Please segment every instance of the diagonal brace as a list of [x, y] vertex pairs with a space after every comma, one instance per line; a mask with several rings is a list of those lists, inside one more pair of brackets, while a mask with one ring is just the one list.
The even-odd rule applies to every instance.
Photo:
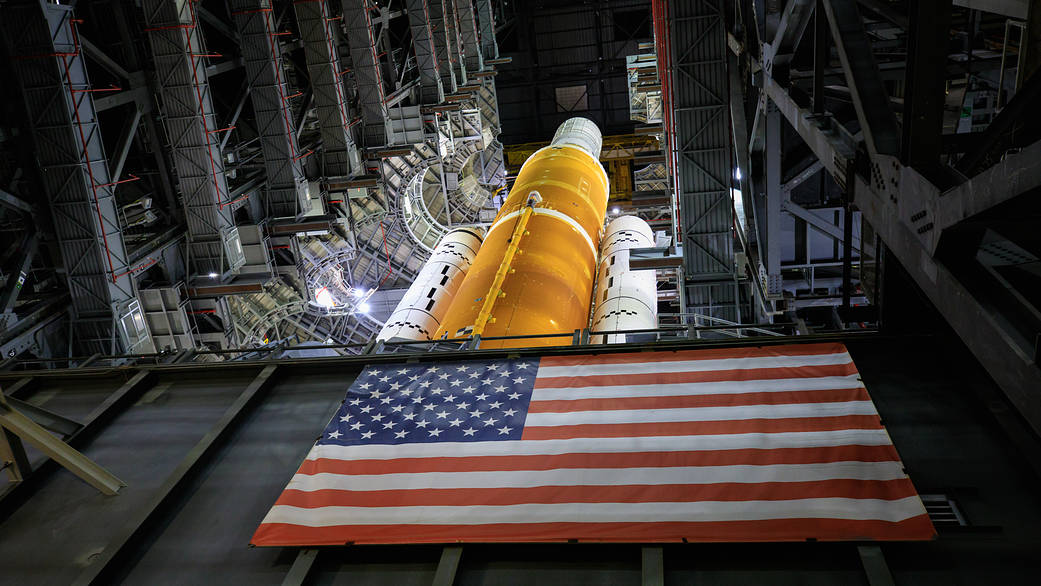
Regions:
[[55, 437], [44, 428], [16, 410], [0, 394], [0, 426], [30, 443], [78, 477], [106, 495], [114, 496], [125, 483], [69, 445]]

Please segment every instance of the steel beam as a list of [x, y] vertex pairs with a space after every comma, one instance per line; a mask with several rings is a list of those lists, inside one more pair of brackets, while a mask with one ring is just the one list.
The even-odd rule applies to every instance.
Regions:
[[664, 586], [664, 571], [663, 548], [660, 546], [646, 546], [641, 548], [641, 556], [642, 560], [641, 569], [641, 586]]
[[896, 155], [900, 153], [900, 135], [895, 116], [890, 108], [888, 94], [881, 79], [870, 41], [867, 37], [855, 0], [824, 0], [823, 4], [845, 76], [869, 152], [873, 155], [879, 154]]
[[308, 577], [312, 571], [319, 552], [317, 549], [300, 549], [291, 567], [282, 582], [282, 586], [301, 586], [306, 583]]
[[443, 546], [441, 556], [436, 569], [434, 578], [432, 582], [432, 586], [452, 586], [454, 582], [463, 549], [461, 545]]
[[343, 16], [361, 111], [363, 137], [365, 148], [383, 147], [387, 144], [388, 134], [387, 121], [389, 117], [385, 103], [386, 98], [383, 79], [379, 65], [368, 0], [342, 0]]
[[[793, 216], [802, 220], [809, 226], [822, 234], [831, 238], [837, 241], [842, 241], [844, 237], [843, 229], [836, 225], [831, 223], [801, 206], [789, 200], [785, 200], [782, 204], [782, 209]], [[861, 249], [861, 242], [860, 238], [854, 238], [852, 244], [853, 248], [859, 252]]]
[[32, 474], [32, 467], [20, 438], [12, 432], [0, 425], [0, 464], [7, 472], [11, 482], [21, 482]]
[[123, 239], [115, 190], [117, 186], [110, 175], [83, 53], [74, 28], [72, 7], [48, 3], [23, 2], [6, 6], [0, 21], [12, 60], [12, 65], [20, 81], [29, 123], [32, 130], [45, 193], [47, 197], [71, 295], [74, 324], [73, 336], [85, 351], [111, 352], [126, 347], [115, 327], [116, 318], [135, 297], [131, 274]]
[[131, 549], [149, 533], [153, 522], [161, 516], [163, 507], [173, 501], [199, 472], [205, 462], [217, 452], [247, 411], [255, 404], [257, 399], [267, 390], [272, 382], [277, 366], [272, 364], [262, 368], [253, 380], [228, 408], [222, 416], [187, 454], [147, 503], [133, 514], [131, 518], [107, 545], [101, 553], [83, 570], [73, 584], [80, 586], [107, 583], [110, 579], [110, 572], [122, 562]]
[[11, 406], [0, 393], [0, 426], [11, 432], [32, 445], [82, 480], [106, 495], [115, 495], [125, 484], [112, 474], [64, 442], [58, 439], [44, 428]]
[[0, 189], [0, 204], [8, 207], [31, 215], [36, 213], [35, 207], [21, 198], [1, 188]]
[[[969, 218], [1021, 195], [1041, 189], [1041, 140], [1017, 153], [1007, 156], [1000, 162], [980, 173], [956, 188], [943, 193], [933, 215], [934, 229], [940, 233]], [[933, 241], [931, 250], [935, 250], [937, 241]]]
[[302, 159], [308, 155], [300, 152], [296, 137], [296, 126], [290, 102], [290, 92], [284, 78], [284, 65], [270, 0], [231, 0], [231, 10], [239, 35], [239, 44], [245, 66], [248, 86], [261, 146], [267, 179], [265, 187], [261, 190], [264, 200], [266, 216], [270, 218], [295, 218], [308, 210], [308, 183], [303, 171]]
[[[945, 265], [933, 257], [938, 236], [936, 227], [925, 227], [937, 220], [946, 225], [953, 220], [945, 218], [939, 190], [911, 168], [902, 166], [894, 157], [878, 156], [875, 168], [882, 178], [882, 182], [867, 181], [858, 174], [850, 173], [854, 155], [851, 136], [827, 117], [820, 117], [799, 106], [791, 96], [768, 76], [764, 76], [763, 88], [825, 167], [844, 188], [853, 190], [855, 205], [918, 285], [988, 372], [1036, 433], [1041, 433], [1041, 371], [1035, 361], [1034, 350], [1035, 340], [1027, 340], [1011, 329], [986, 301], [960, 281]], [[1017, 165], [1026, 167], [1028, 180], [1021, 183], [1016, 173], [992, 188], [982, 188], [993, 194], [1003, 190], [1002, 199], [1008, 199], [1036, 186], [1039, 168], [1037, 150], [1020, 159], [1009, 158], [1006, 174]], [[968, 189], [959, 197], [971, 200], [973, 189]], [[1029, 156], [1033, 156], [1033, 164], [1027, 163]]]
[[791, 193], [797, 186], [816, 175], [824, 168], [822, 163], [818, 160], [816, 160], [807, 167], [782, 185], [782, 192], [787, 195]]
[[967, 176], [972, 176], [1001, 159], [1007, 150], [1024, 140], [1024, 135], [1028, 140], [1037, 139], [1041, 125], [1036, 115], [1036, 109], [1041, 100], [1041, 69], [1032, 75], [987, 127], [982, 136], [973, 146], [956, 164], [956, 169]]
[[939, 165], [942, 148], [943, 119], [946, 84], [945, 66], [947, 61], [951, 0], [913, 0], [909, 3], [910, 11], [910, 28], [908, 32], [907, 67], [905, 74], [901, 159], [904, 163], [923, 170]]
[[1025, 19], [1028, 14], [1028, 9], [1031, 3], [1030, 0], [953, 0], [953, 5], [980, 11], [1002, 15], [1012, 18]]
[[858, 545], [857, 549], [869, 586], [896, 586], [880, 547], [877, 545]]
[[765, 245], [759, 244], [764, 256], [762, 260], [766, 270], [766, 293], [773, 298], [780, 298], [783, 293], [783, 278], [781, 274], [781, 209], [785, 198], [782, 192], [782, 135], [783, 119], [775, 104], [770, 102], [766, 104], [765, 121], [765, 147], [763, 153], [765, 165], [765, 178], [764, 203], [765, 217], [762, 222], [765, 228]]
[[73, 420], [28, 402], [12, 397], [7, 397], [1, 400], [6, 400], [11, 407], [26, 415], [36, 423], [48, 430], [59, 434], [66, 438], [70, 437], [82, 429], [83, 425]]
[[8, 276], [7, 281], [0, 296], [0, 313], [7, 313], [13, 311], [19, 295], [22, 289], [36, 255], [39, 243], [39, 237], [37, 231], [32, 231], [23, 238], [20, 250], [22, 256], [16, 271], [12, 271]]
[[79, 39], [83, 50], [85, 54], [115, 76], [129, 82], [131, 76], [129, 72], [95, 45], [86, 38], [81, 35]]
[[437, 55], [431, 30], [431, 22], [428, 7], [428, 0], [406, 0], [406, 5], [412, 36], [412, 43], [419, 73], [422, 103], [426, 105], [433, 105], [441, 103], [445, 99], [437, 61]]
[[113, 181], [119, 181], [128, 155], [142, 118], [142, 111], [139, 107], [135, 107], [133, 113], [127, 122], [122, 134], [116, 144], [116, 148], [111, 163]]
[[769, 51], [769, 58], [763, 60], [767, 63], [767, 68], [776, 79], [787, 78], [787, 71], [792, 57], [810, 21], [810, 17], [814, 12], [816, 0], [789, 0], [782, 14], [772, 42], [769, 46], [763, 48]]

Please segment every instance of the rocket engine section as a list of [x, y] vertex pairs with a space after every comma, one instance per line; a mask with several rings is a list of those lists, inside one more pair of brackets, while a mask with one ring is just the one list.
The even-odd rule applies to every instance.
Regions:
[[[635, 216], [621, 216], [608, 223], [602, 242], [595, 301], [596, 305], [591, 332], [601, 332], [657, 328], [657, 278], [654, 270], [631, 270], [630, 265], [630, 249], [652, 247], [654, 243], [653, 231], [645, 221]], [[606, 343], [621, 343], [653, 338], [653, 334], [608, 334]], [[591, 342], [604, 343], [604, 336], [593, 336]]]
[[438, 329], [453, 297], [461, 285], [481, 246], [485, 231], [480, 227], [456, 228], [445, 234], [435, 248], [432, 254], [377, 336], [377, 340], [385, 341], [404, 340], [431, 340]]
[[[570, 333], [587, 326], [601, 232], [606, 213], [609, 190], [608, 176], [599, 161], [602, 137], [594, 122], [581, 118], [572, 118], [559, 127], [550, 145], [532, 154], [524, 163], [509, 195], [490, 228], [486, 239], [449, 308], [436, 337], [458, 338], [478, 334], [484, 337]], [[482, 347], [492, 348], [559, 345], [567, 341], [562, 337], [534, 338], [482, 342]]]

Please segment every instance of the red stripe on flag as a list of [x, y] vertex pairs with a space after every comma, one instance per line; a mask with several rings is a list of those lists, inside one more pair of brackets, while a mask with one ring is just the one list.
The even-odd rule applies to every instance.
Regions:
[[823, 355], [847, 352], [845, 346], [839, 343], [822, 343], [774, 346], [691, 350], [667, 352], [602, 354], [596, 355], [542, 357], [539, 366], [577, 366], [595, 364], [634, 364], [679, 361], [793, 356]]
[[917, 495], [913, 486], [908, 479], [878, 480], [832, 479], [817, 481], [745, 483], [591, 486], [557, 486], [448, 489], [425, 489], [358, 491], [327, 489], [313, 491], [285, 490], [275, 504], [307, 508], [338, 506], [371, 507], [434, 506], [505, 506], [532, 503], [554, 504], [569, 503], [627, 503], [660, 502], [676, 503], [702, 501], [777, 501], [810, 498], [849, 498], [895, 500]]
[[535, 455], [444, 457], [352, 460], [325, 459], [305, 460], [297, 474], [311, 475], [321, 473], [353, 475], [442, 472], [540, 470], [588, 468], [617, 469], [621, 468], [800, 464], [842, 462], [871, 462], [900, 461], [897, 452], [891, 444], [873, 446], [853, 445], [794, 448], [711, 450], [665, 452], [577, 453], [554, 455]]
[[588, 437], [682, 436], [689, 435], [830, 431], [845, 429], [882, 429], [878, 415], [848, 415], [844, 416], [782, 419], [759, 419], [689, 422], [669, 422], [602, 424], [586, 424], [551, 427], [525, 427], [521, 440], [566, 439]]
[[720, 370], [667, 373], [649, 371], [645, 373], [557, 377], [536, 377], [534, 388], [565, 388], [601, 386], [616, 386], [650, 384], [691, 383], [731, 381], [770, 380], [792, 378], [804, 378], [852, 375], [858, 373], [853, 363], [849, 362], [845, 364], [796, 367]]
[[460, 525], [378, 525], [311, 527], [277, 523], [261, 524], [250, 543], [261, 546], [427, 543], [474, 542], [561, 542], [573, 539], [584, 542], [730, 542], [804, 541], [810, 539], [825, 541], [843, 540], [882, 541], [930, 540], [936, 535], [927, 515], [921, 515], [899, 522], [835, 519], [785, 519], [719, 522], [568, 523]]
[[590, 411], [685, 408], [812, 403], [860, 401], [871, 400], [864, 387], [859, 388], [772, 392], [739, 393], [725, 394], [655, 397], [633, 397], [619, 398], [531, 401], [528, 413], [556, 413]]

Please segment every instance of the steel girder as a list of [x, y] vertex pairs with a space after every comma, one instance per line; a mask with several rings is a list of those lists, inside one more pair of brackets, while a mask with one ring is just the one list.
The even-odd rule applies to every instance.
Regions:
[[294, 118], [289, 100], [281, 51], [276, 35], [270, 0], [232, 0], [231, 9], [239, 35], [239, 44], [244, 64], [267, 176], [267, 183], [263, 191], [267, 216], [271, 218], [294, 218], [308, 210], [307, 180], [303, 173], [301, 159], [306, 155], [299, 152]]
[[478, 35], [477, 24], [472, 0], [454, 0], [456, 8], [460, 46], [467, 72], [476, 72], [483, 70], [483, 58]]
[[444, 98], [444, 94], [432, 32], [432, 24], [428, 8], [428, 1], [438, 0], [406, 0], [406, 5], [412, 36], [412, 41], [420, 76], [420, 83], [422, 103], [428, 105], [441, 103]]
[[21, 83], [44, 190], [50, 208], [71, 295], [74, 337], [89, 352], [116, 352], [127, 349], [127, 340], [118, 334], [115, 321], [135, 297], [132, 273], [123, 241], [114, 181], [111, 177], [94, 106], [83, 53], [77, 39], [71, 7], [34, 1], [6, 4], [1, 21], [14, 69]]
[[480, 29], [480, 41], [481, 49], [484, 60], [491, 60], [499, 58], [499, 52], [496, 39], [493, 7], [492, 0], [476, 0], [478, 17]]
[[387, 124], [388, 116], [385, 93], [367, 0], [342, 0], [343, 18], [361, 110], [364, 144], [367, 149], [386, 145], [388, 134]]
[[224, 275], [237, 268], [238, 261], [226, 253], [225, 241], [232, 243], [232, 247], [241, 250], [235, 229], [224, 170], [224, 162], [218, 142], [218, 127], [213, 110], [206, 68], [204, 43], [194, 10], [194, 3], [177, 0], [143, 0], [142, 8], [163, 105], [163, 119], [171, 149], [188, 230], [188, 251], [191, 265], [197, 276]]
[[321, 131], [324, 172], [325, 177], [342, 177], [362, 172], [361, 165], [351, 128], [352, 119], [341, 79], [342, 71], [326, 0], [316, 0], [309, 2], [295, 2], [294, 7], [301, 36], [304, 42], [305, 55]]
[[732, 279], [734, 268], [733, 235], [733, 206], [730, 192], [732, 167], [729, 143], [729, 101], [725, 30], [721, 3], [706, 0], [697, 2], [671, 1], [668, 21], [672, 67], [670, 104], [673, 115], [674, 144], [669, 145], [675, 163], [676, 183], [682, 226], [686, 278], [695, 281]]
[[446, 19], [448, 15], [444, 2], [452, 0], [427, 0], [427, 5], [430, 21], [430, 25], [439, 72], [445, 92], [455, 92], [459, 84], [464, 83], [456, 79], [455, 67], [453, 65], [454, 58], [449, 41], [449, 31]]
[[854, 204], [919, 286], [1036, 432], [1041, 432], [1041, 372], [1036, 362], [1034, 340], [1026, 339], [1000, 316], [982, 293], [961, 280], [936, 254], [941, 235], [960, 221], [1013, 198], [1041, 189], [1041, 143], [1035, 143], [963, 185], [945, 192], [910, 167], [901, 164], [897, 157], [880, 154], [868, 155], [866, 176], [857, 171], [855, 160], [858, 156], [855, 138], [829, 115], [822, 116], [799, 104], [780, 83], [764, 72], [762, 88], [825, 168], [844, 189], [852, 191]]

